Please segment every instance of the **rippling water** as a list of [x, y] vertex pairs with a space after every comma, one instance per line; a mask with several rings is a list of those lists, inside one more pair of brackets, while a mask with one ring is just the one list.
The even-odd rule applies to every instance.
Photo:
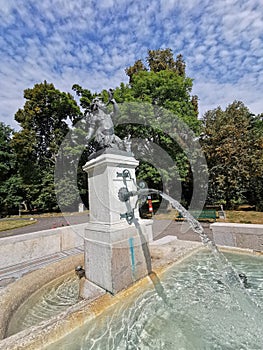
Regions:
[[263, 305], [263, 257], [246, 256], [242, 254], [226, 254], [238, 272], [244, 272], [248, 278], [249, 288], [242, 291], [252, 299], [253, 313], [246, 313], [241, 300], [230, 291], [228, 285], [223, 283], [217, 265], [211, 252], [200, 252], [168, 271], [161, 283], [165, 298], [154, 289], [144, 291], [136, 300], [129, 298], [123, 303], [105, 312], [94, 320], [48, 348], [50, 350], [54, 349], [73, 350], [81, 349], [94, 350], [125, 350], [134, 349], [148, 350], [152, 349], [173, 350], [254, 350], [263, 350], [263, 317], [261, 313]]
[[79, 288], [79, 279], [75, 276], [65, 278], [65, 277], [58, 279], [47, 285], [35, 293], [23, 304], [19, 308], [12, 319], [9, 325], [8, 336], [9, 336], [29, 327], [35, 325], [56, 315], [65, 310], [70, 306], [75, 304], [78, 300]]

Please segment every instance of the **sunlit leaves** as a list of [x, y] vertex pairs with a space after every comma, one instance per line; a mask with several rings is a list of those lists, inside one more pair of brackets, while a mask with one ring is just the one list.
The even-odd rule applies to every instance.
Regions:
[[15, 151], [18, 163], [20, 175], [22, 176], [24, 184], [28, 186], [34, 186], [34, 191], [31, 191], [27, 199], [31, 204], [43, 209], [51, 209], [56, 207], [56, 200], [54, 192], [53, 179], [54, 165], [56, 161], [57, 153], [60, 145], [69, 130], [69, 123], [73, 125], [80, 119], [82, 115], [76, 102], [70, 94], [57, 90], [54, 85], [44, 82], [36, 85], [33, 88], [25, 89], [24, 94], [26, 101], [23, 108], [19, 109], [15, 115], [15, 119], [21, 125], [21, 130], [15, 133], [11, 143]]
[[253, 116], [245, 105], [239, 101], [235, 101], [224, 110], [219, 107], [204, 114], [203, 125], [202, 143], [207, 159], [210, 175], [210, 183], [209, 192], [211, 201], [222, 201], [229, 207], [237, 203], [248, 200], [251, 196], [249, 192], [250, 185], [254, 178], [263, 172], [262, 153], [263, 155], [262, 140], [263, 134], [261, 128], [261, 124], [257, 117]]

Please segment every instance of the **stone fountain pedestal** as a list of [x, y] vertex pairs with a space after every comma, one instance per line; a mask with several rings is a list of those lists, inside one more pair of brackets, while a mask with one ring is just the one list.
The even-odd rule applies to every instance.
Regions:
[[[125, 218], [121, 218], [121, 215], [131, 211], [135, 206], [137, 197], [131, 197], [128, 202], [121, 202], [118, 196], [120, 188], [127, 186], [129, 191], [137, 191], [136, 184], [135, 169], [139, 162], [129, 153], [108, 149], [98, 156], [88, 161], [83, 168], [88, 174], [89, 192], [90, 220], [85, 231], [85, 265], [86, 279], [96, 285], [114, 294], [130, 285], [148, 274], [151, 264], [147, 246], [148, 242], [152, 241], [152, 220], [140, 220], [138, 209], [133, 210], [135, 219], [130, 225]], [[128, 177], [122, 177], [123, 171], [131, 175]]]

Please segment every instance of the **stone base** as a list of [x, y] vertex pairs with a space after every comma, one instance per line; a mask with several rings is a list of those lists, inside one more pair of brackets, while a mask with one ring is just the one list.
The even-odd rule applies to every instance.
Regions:
[[102, 288], [114, 294], [121, 290], [126, 288], [136, 281], [146, 276], [149, 272], [151, 265], [148, 242], [152, 240], [152, 220], [139, 220], [138, 229], [133, 225], [128, 225], [126, 221], [118, 224], [110, 225], [99, 223], [89, 223], [85, 232], [85, 268], [86, 278]]
[[127, 157], [134, 157], [134, 154], [131, 152], [124, 151], [114, 148], [103, 148], [93, 153], [88, 157], [88, 161], [98, 157], [103, 154], [112, 154], [119, 155]]
[[214, 242], [218, 245], [225, 246], [235, 247], [240, 248], [252, 249], [256, 251], [263, 251], [263, 225], [257, 224], [250, 224], [228, 223], [214, 223], [210, 225], [211, 229], [212, 229]]
[[99, 287], [85, 278], [81, 278], [79, 288], [80, 286], [79, 292], [79, 296], [80, 298], [92, 301], [92, 300], [96, 299], [104, 294], [105, 294], [105, 290]]

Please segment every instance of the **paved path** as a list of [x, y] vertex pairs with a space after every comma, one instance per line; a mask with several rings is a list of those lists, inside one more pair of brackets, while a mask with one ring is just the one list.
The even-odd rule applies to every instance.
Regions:
[[[49, 229], [58, 227], [67, 226], [68, 222], [72, 225], [88, 222], [89, 218], [89, 214], [85, 215], [81, 214], [82, 215], [70, 215], [66, 218], [62, 216], [60, 217], [47, 217], [37, 218], [37, 220], [34, 224], [26, 226], [19, 228], [3, 231], [0, 232], [0, 238], [5, 237], [28, 233], [36, 232], [44, 230], [49, 230]], [[1, 224], [1, 220], [3, 220], [2, 218], [0, 221], [0, 226]], [[24, 220], [22, 217], [20, 220]], [[16, 220], [18, 219], [14, 219], [12, 220]], [[11, 220], [13, 219], [8, 219]]]
[[[5, 237], [35, 232], [52, 229], [53, 228], [65, 226], [69, 225], [81, 224], [89, 221], [89, 214], [85, 215], [71, 215], [66, 217], [47, 217], [37, 218], [37, 222], [31, 225], [26, 226], [19, 228], [0, 232], [0, 238]], [[153, 228], [154, 234], [154, 239], [159, 239], [166, 235], [176, 235], [178, 239], [196, 241], [200, 241], [198, 235], [191, 230], [186, 231], [186, 229], [182, 227], [183, 222], [179, 222], [171, 220], [154, 220]], [[211, 232], [209, 228], [210, 224], [208, 223], [201, 223], [207, 235], [210, 236]], [[1, 219], [0, 222], [1, 225]]]

